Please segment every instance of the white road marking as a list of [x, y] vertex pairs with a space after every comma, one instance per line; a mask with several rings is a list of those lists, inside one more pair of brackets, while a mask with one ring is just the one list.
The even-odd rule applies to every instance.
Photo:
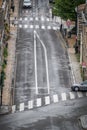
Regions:
[[83, 96], [82, 92], [77, 92], [77, 94], [79, 98], [82, 97], [83, 97]]
[[35, 25], [35, 28], [38, 29], [39, 27], [39, 25]]
[[22, 18], [18, 19], [21, 21], [22, 21]]
[[24, 28], [28, 28], [28, 25], [24, 25]]
[[57, 30], [57, 27], [53, 27], [53, 30]]
[[34, 26], [32, 25], [30, 25], [30, 28], [34, 28]]
[[37, 22], [39, 20], [37, 16], [35, 19]]
[[75, 94], [73, 92], [69, 92], [70, 96], [70, 99], [75, 99]]
[[33, 100], [29, 101], [28, 102], [28, 109], [32, 109], [33, 107]]
[[65, 101], [66, 99], [66, 93], [61, 93], [62, 100]]
[[29, 19], [26, 17], [23, 19], [26, 21]]
[[[40, 42], [42, 45], [44, 49], [45, 56], [46, 68], [47, 80], [47, 82], [48, 94], [50, 93], [50, 87], [49, 82], [49, 78], [48, 65], [47, 52], [46, 48], [44, 44], [37, 33], [36, 34], [36, 35], [40, 41]], [[36, 32], [36, 31], [35, 30], [35, 32]]]
[[35, 68], [35, 82], [36, 90], [36, 94], [38, 94], [38, 89], [37, 76], [37, 58], [36, 45], [36, 31], [34, 29], [34, 56]]
[[15, 113], [16, 111], [16, 105], [13, 105], [12, 108], [12, 113]]
[[47, 29], [51, 29], [51, 26], [47, 26]]
[[41, 29], [45, 29], [45, 26], [43, 25], [42, 24]]
[[33, 18], [31, 16], [30, 21], [33, 21]]
[[54, 103], [58, 102], [58, 95], [53, 95], [53, 101]]
[[48, 19], [47, 17], [47, 21], [50, 21], [49, 17]]
[[45, 20], [44, 17], [41, 17], [41, 21], [44, 21]]
[[22, 26], [23, 25], [19, 24], [19, 28], [22, 28]]
[[19, 111], [24, 111], [24, 103], [20, 103], [19, 107]]
[[36, 104], [37, 102], [37, 107], [40, 107], [41, 105], [41, 98], [37, 98]]
[[50, 103], [50, 99], [48, 95], [46, 98], [45, 96], [45, 105], [51, 104]]

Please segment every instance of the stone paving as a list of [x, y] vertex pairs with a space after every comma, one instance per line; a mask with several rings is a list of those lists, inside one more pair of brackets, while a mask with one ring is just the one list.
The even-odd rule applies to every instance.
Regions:
[[[6, 42], [8, 42], [8, 53], [7, 64], [5, 72], [6, 72], [6, 78], [4, 84], [3, 92], [2, 97], [2, 106], [0, 110], [1, 115], [3, 113], [8, 113], [6, 112], [10, 110], [9, 107], [10, 106], [12, 105], [12, 93], [11, 95], [12, 91], [11, 85], [12, 83], [12, 78], [14, 66], [15, 60], [15, 48], [17, 33], [17, 27], [15, 26], [10, 26], [10, 39]], [[18, 10], [19, 2], [20, 1], [16, 0], [14, 2], [15, 7], [15, 11], [13, 12], [11, 12], [11, 17], [18, 17]]]

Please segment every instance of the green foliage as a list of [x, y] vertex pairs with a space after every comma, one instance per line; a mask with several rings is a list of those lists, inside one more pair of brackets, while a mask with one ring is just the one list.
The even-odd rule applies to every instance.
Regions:
[[85, 3], [85, 0], [55, 0], [55, 3], [53, 9], [53, 14], [56, 15], [57, 15], [64, 19], [76, 20], [76, 15], [75, 8], [79, 5]]
[[5, 47], [3, 51], [4, 58], [6, 58], [8, 55], [8, 49]]
[[4, 80], [6, 76], [4, 70], [1, 71], [1, 72], [0, 85], [2, 88], [4, 85]]

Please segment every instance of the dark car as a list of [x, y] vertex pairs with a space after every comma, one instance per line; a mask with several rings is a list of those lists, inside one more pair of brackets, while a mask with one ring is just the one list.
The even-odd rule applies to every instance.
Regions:
[[49, 3], [55, 3], [55, 1], [53, 0], [49, 0]]
[[78, 84], [73, 84], [71, 87], [72, 91], [87, 91], [87, 80], [83, 81], [82, 83]]

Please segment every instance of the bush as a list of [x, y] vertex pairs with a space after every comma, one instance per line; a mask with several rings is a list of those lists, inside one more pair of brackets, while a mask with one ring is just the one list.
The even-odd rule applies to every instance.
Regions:
[[0, 84], [2, 88], [4, 85], [4, 80], [6, 76], [4, 70], [2, 70], [1, 73]]
[[8, 50], [5, 46], [3, 53], [5, 59], [8, 55]]

